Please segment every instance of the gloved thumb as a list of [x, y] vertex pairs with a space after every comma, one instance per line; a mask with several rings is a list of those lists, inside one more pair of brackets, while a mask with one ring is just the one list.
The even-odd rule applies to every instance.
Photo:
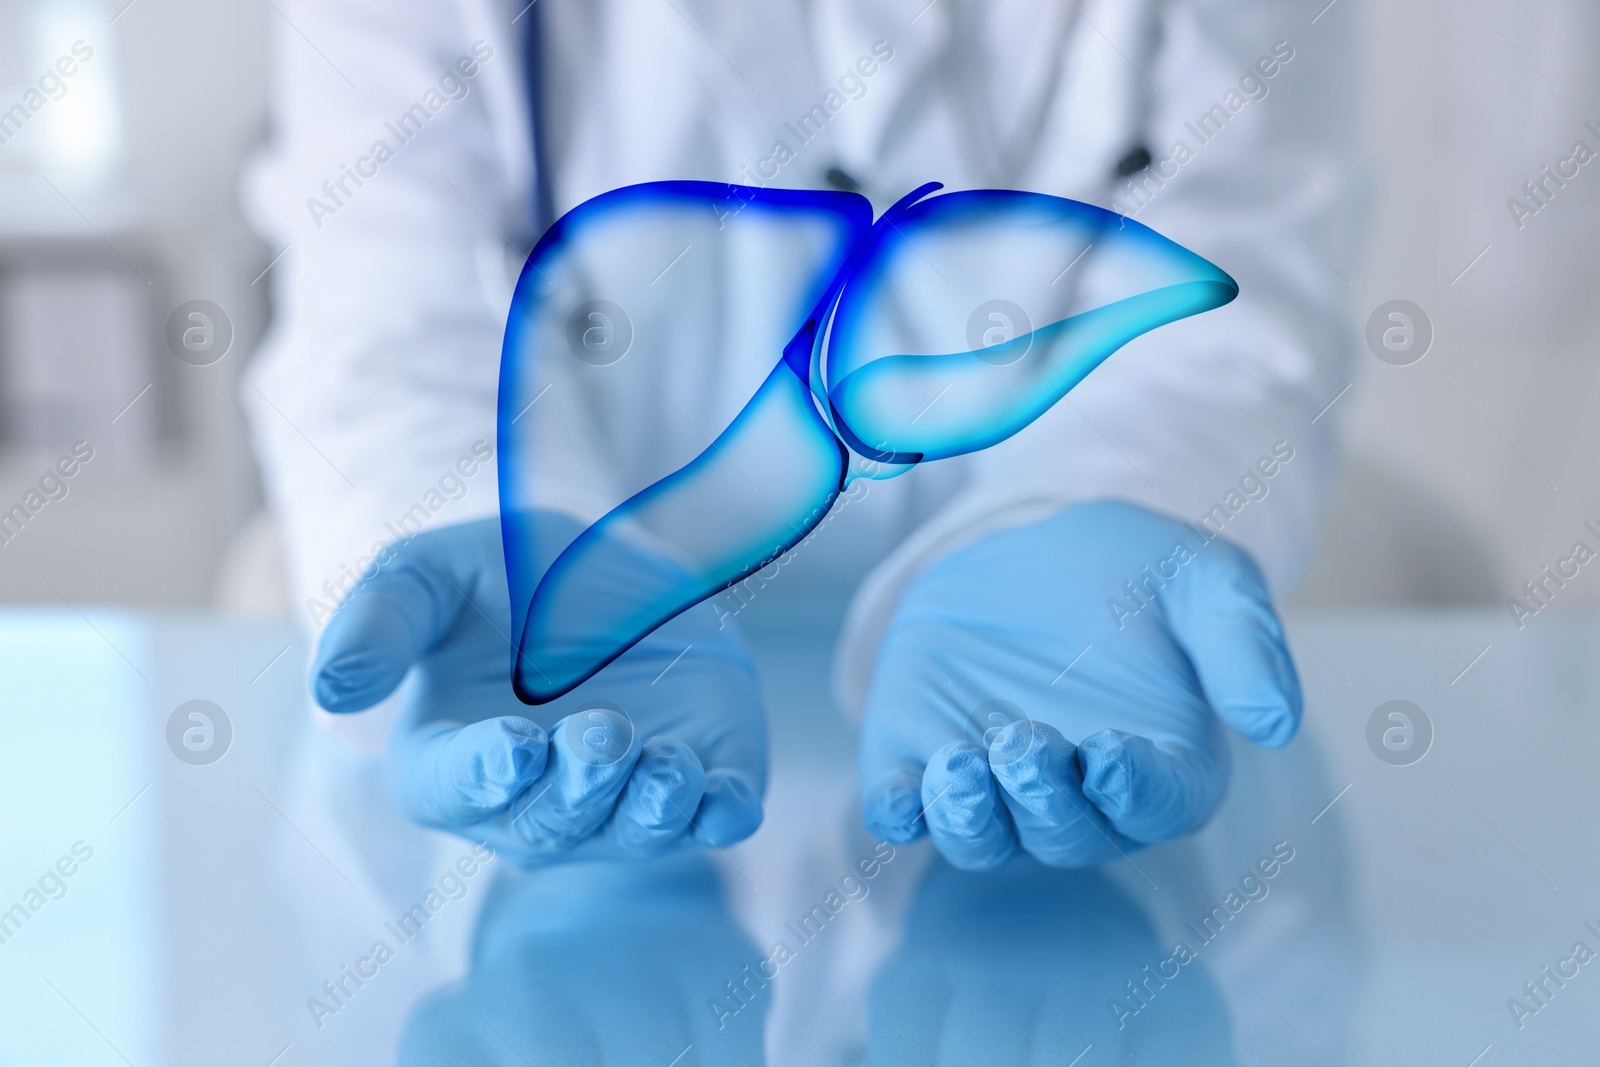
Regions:
[[1190, 659], [1209, 703], [1222, 720], [1252, 742], [1271, 749], [1287, 743], [1296, 732], [1303, 712], [1302, 690], [1277, 613], [1266, 590], [1265, 581], [1253, 559], [1240, 548], [1219, 538], [1208, 543], [1158, 595], [1172, 636]]
[[317, 704], [328, 711], [341, 713], [365, 710], [388, 696], [399, 685], [412, 665], [453, 628], [462, 610], [470, 610], [465, 598], [473, 583], [469, 574], [451, 574], [451, 562], [473, 557], [472, 551], [434, 551], [436, 538], [447, 540], [462, 527], [425, 533], [393, 551], [393, 557], [370, 570], [341, 603], [321, 636], [311, 672], [311, 687]]

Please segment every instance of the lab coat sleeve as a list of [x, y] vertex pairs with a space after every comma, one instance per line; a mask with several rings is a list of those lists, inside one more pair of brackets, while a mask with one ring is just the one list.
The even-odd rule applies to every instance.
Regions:
[[529, 169], [516, 41], [471, 3], [387, 3], [380, 0], [279, 0], [272, 18], [276, 39], [272, 137], [245, 177], [247, 213], [280, 256], [259, 283], [272, 285], [275, 323], [241, 390], [264, 473], [266, 493], [284, 531], [299, 621], [316, 629], [378, 548], [429, 528], [496, 514], [495, 403], [501, 334], [507, 300], [506, 265], [530, 244]]
[[[1132, 184], [1116, 182], [1111, 205], [1227, 269], [1240, 285], [1240, 297], [1224, 308], [1161, 328], [1125, 346], [1038, 421], [1002, 445], [955, 461], [967, 465], [962, 487], [865, 581], [848, 615], [835, 664], [835, 696], [851, 715], [861, 710], [879, 645], [905, 587], [933, 561], [992, 531], [1034, 520], [1075, 502], [1118, 497], [1196, 524], [1213, 515], [1206, 527], [1247, 548], [1260, 563], [1275, 594], [1282, 597], [1307, 566], [1316, 519], [1335, 473], [1339, 397], [1352, 373], [1346, 309], [1353, 266], [1357, 173], [1352, 157], [1350, 12], [1331, 11], [1312, 26], [1302, 11], [1260, 1], [1193, 0], [1166, 5], [1154, 58], [1141, 74], [1154, 86], [1143, 138], [1154, 164]], [[1254, 66], [1263, 56], [1275, 60], [1272, 78]], [[1247, 71], [1259, 80], [1240, 88]]]

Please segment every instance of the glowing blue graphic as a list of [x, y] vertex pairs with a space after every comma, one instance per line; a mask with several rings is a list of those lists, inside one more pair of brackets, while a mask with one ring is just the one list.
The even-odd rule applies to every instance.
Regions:
[[[917, 463], [978, 451], [1009, 438], [1044, 413], [1115, 350], [1144, 331], [1230, 302], [1238, 288], [1223, 270], [1136, 222], [1080, 202], [1034, 193], [982, 189], [931, 196], [937, 183], [917, 189], [873, 221], [870, 202], [855, 193], [766, 189], [674, 180], [626, 187], [590, 199], [560, 218], [535, 246], [519, 279], [506, 329], [500, 374], [499, 425], [502, 527], [515, 630], [514, 687], [526, 703], [546, 703], [584, 681], [661, 623], [769, 564], [814, 528], [852, 478], [890, 478]], [[578, 516], [579, 524], [550, 522], [549, 511]]]

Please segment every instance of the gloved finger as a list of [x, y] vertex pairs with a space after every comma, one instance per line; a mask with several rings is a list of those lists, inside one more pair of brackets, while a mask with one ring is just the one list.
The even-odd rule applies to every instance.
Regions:
[[644, 741], [637, 760], [618, 798], [605, 830], [606, 840], [623, 855], [643, 857], [657, 855], [684, 836], [706, 790], [706, 774], [693, 750], [675, 738], [657, 737]]
[[907, 752], [896, 738], [882, 726], [877, 717], [869, 717], [862, 728], [858, 758], [863, 792], [863, 815], [866, 828], [875, 839], [893, 844], [906, 844], [919, 839], [928, 832], [922, 801], [924, 764]]
[[1134, 846], [1109, 826], [1104, 815], [1083, 795], [1083, 775], [1078, 762], [1077, 749], [1055, 729], [1037, 720], [1025, 719], [1011, 723], [997, 733], [988, 750], [989, 767], [1000, 788], [999, 795], [1009, 811], [1019, 841], [1024, 850], [1044, 864], [1054, 867], [1079, 867], [1109, 862]]
[[388, 696], [401, 683], [410, 667], [450, 631], [467, 603], [446, 573], [415, 542], [398, 551], [395, 560], [369, 573], [342, 601], [322, 633], [311, 674], [313, 694], [319, 706], [331, 712], [361, 711]]
[[967, 870], [986, 870], [1002, 864], [1015, 850], [1017, 839], [1008, 810], [999, 797], [985, 750], [969, 740], [955, 740], [941, 747], [929, 759], [922, 783], [923, 810], [929, 834], [944, 857], [955, 867]]
[[1301, 688], [1278, 615], [1267, 594], [1265, 580], [1249, 554], [1220, 538], [1204, 548], [1180, 577], [1161, 591], [1161, 603], [1173, 636], [1192, 662], [1208, 701], [1225, 723], [1256, 744], [1271, 748], [1287, 744], [1298, 728], [1303, 708]]
[[760, 794], [744, 773], [730, 768], [713, 768], [707, 772], [705, 793], [694, 816], [693, 829], [700, 840], [713, 847], [722, 848], [748, 838], [761, 824], [765, 815]]
[[595, 833], [609, 816], [638, 759], [641, 745], [631, 720], [618, 709], [595, 705], [565, 717], [550, 732], [549, 757], [544, 773], [512, 804], [511, 827], [535, 855], [549, 855], [567, 851]]
[[1147, 738], [1106, 729], [1081, 740], [1078, 751], [1083, 774], [1083, 792], [1118, 831], [1138, 842], [1159, 842], [1194, 832], [1208, 819], [1225, 791], [1228, 774], [1225, 749], [1219, 745], [1214, 754], [1179, 745], [1159, 747]]
[[686, 613], [678, 618], [692, 624], [679, 630], [677, 635], [694, 639], [698, 656], [676, 668], [683, 691], [694, 694], [694, 702], [721, 710], [714, 713], [722, 722], [708, 732], [703, 732], [695, 749], [705, 773], [705, 790], [697, 805], [686, 809], [691, 816], [690, 831], [699, 844], [722, 848], [751, 836], [764, 820], [763, 796], [767, 779], [768, 738], [759, 682], [737, 629], [712, 630], [713, 615], [708, 611]]
[[389, 763], [391, 784], [398, 803], [405, 814], [427, 825], [447, 828], [479, 822], [502, 810], [545, 771], [549, 744], [545, 731], [530, 719], [506, 716], [399, 737]]

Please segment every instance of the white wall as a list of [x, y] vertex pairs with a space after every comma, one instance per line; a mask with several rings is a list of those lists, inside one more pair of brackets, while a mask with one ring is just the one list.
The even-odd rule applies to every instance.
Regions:
[[[1372, 223], [1367, 256], [1352, 273], [1359, 326], [1368, 312], [1390, 298], [1408, 298], [1426, 309], [1436, 331], [1431, 351], [1417, 364], [1396, 368], [1362, 351], [1355, 388], [1343, 401], [1351, 460], [1322, 541], [1319, 562], [1301, 597], [1307, 603], [1491, 600], [1501, 603], [1581, 537], [1600, 550], [1600, 539], [1580, 527], [1590, 518], [1600, 527], [1600, 427], [1591, 414], [1600, 386], [1598, 288], [1600, 272], [1600, 158], [1588, 165], [1519, 229], [1505, 202], [1546, 163], [1553, 165], [1581, 138], [1600, 152], [1600, 134], [1584, 129], [1586, 119], [1600, 127], [1600, 70], [1591, 59], [1600, 34], [1600, 8], [1581, 2], [1486, 0], [1444, 4], [1392, 1], [1333, 7], [1324, 19], [1363, 17], [1369, 58], [1364, 108], [1372, 158]], [[1554, 609], [1600, 604], [1600, 577], [1584, 572], [1552, 600]]]

